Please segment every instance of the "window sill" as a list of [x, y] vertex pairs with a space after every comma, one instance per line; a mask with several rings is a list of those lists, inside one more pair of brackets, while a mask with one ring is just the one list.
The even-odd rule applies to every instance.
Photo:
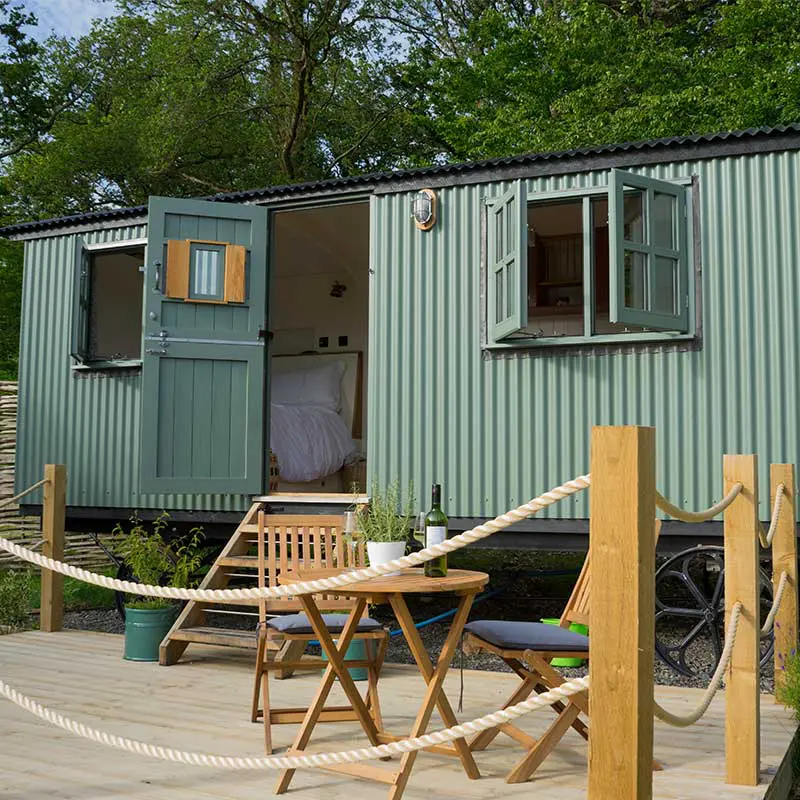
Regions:
[[131, 359], [127, 360], [99, 361], [91, 362], [83, 364], [72, 364], [71, 369], [76, 372], [104, 371], [113, 370], [126, 370], [137, 369], [141, 367], [142, 363], [141, 359]]
[[585, 353], [595, 351], [602, 353], [618, 351], [624, 349], [645, 349], [655, 347], [678, 347], [685, 350], [696, 349], [701, 346], [699, 337], [693, 333], [648, 332], [650, 333], [610, 334], [591, 336], [521, 337], [502, 342], [484, 343], [483, 350], [494, 355], [512, 355], [516, 352], [545, 354], [551, 352], [561, 354], [565, 352]]

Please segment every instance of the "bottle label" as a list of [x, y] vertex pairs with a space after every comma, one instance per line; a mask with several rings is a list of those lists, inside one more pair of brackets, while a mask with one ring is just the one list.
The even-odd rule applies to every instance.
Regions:
[[445, 541], [447, 537], [447, 526], [428, 526], [426, 529], [426, 547], [430, 547], [434, 545], [439, 544]]

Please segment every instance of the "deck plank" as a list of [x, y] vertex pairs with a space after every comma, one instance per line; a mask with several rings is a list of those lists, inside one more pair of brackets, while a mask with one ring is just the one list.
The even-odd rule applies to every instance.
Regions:
[[[182, 749], [229, 755], [261, 755], [262, 727], [248, 722], [253, 660], [251, 653], [199, 644], [185, 661], [171, 667], [123, 661], [121, 636], [67, 631], [53, 634], [30, 632], [0, 637], [0, 678], [34, 699], [84, 723], [116, 734]], [[67, 800], [190, 800], [249, 800], [271, 796], [275, 773], [221, 771], [162, 762], [112, 750], [77, 738], [40, 721], [0, 699], [0, 799], [29, 800], [57, 797]], [[654, 775], [654, 797], [666, 800], [755, 800], [763, 797], [796, 729], [790, 713], [765, 696], [762, 703], [762, 783], [757, 787], [734, 787], [725, 785], [723, 703], [719, 695], [705, 718], [687, 731], [655, 724], [655, 753], [666, 769]], [[570, 730], [530, 783], [508, 786], [502, 779], [519, 756], [519, 749], [504, 737], [476, 756], [483, 778], [471, 782], [449, 758], [421, 753], [404, 796], [408, 800], [480, 800], [496, 798], [530, 798], [533, 791], [552, 800], [577, 800], [586, 796], [586, 743]], [[382, 705], [388, 729], [399, 734], [410, 727], [424, 684], [414, 667], [388, 664], [381, 682]], [[385, 800], [386, 787], [327, 772], [299, 770], [290, 794], [300, 800], [352, 800], [355, 791], [362, 800]], [[499, 708], [515, 681], [509, 674], [465, 671], [463, 721]], [[347, 749], [363, 742], [354, 723], [319, 725], [313, 743], [315, 751]], [[313, 694], [320, 676], [309, 672], [275, 686], [282, 703], [305, 705]], [[659, 686], [656, 697], [672, 711], [683, 712], [695, 706], [701, 691]], [[535, 737], [552, 718], [547, 710], [523, 718], [520, 725]], [[289, 747], [298, 727], [283, 724], [273, 729], [276, 748]], [[447, 678], [446, 689], [452, 704], [457, 704], [460, 677], [455, 669]], [[345, 699], [338, 683], [329, 702], [340, 705]], [[442, 727], [436, 715], [430, 729]]]

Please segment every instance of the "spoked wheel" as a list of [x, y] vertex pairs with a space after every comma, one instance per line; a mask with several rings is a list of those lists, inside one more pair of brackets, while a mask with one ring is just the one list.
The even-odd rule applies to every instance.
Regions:
[[[699, 546], [675, 555], [668, 559], [656, 572], [656, 629], [656, 653], [663, 662], [678, 673], [688, 677], [708, 677], [714, 672], [721, 657], [725, 637], [724, 590], [724, 548], [717, 546]], [[773, 591], [770, 577], [760, 568], [761, 625], [771, 608]], [[772, 656], [773, 638], [771, 634], [761, 639], [761, 665], [768, 663]]]

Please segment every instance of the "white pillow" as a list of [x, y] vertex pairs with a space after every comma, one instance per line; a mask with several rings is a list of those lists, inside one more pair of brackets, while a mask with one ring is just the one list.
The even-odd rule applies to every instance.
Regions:
[[338, 412], [341, 406], [341, 379], [345, 370], [344, 361], [335, 361], [312, 369], [272, 374], [271, 379], [271, 402], [287, 405], [317, 405]]

